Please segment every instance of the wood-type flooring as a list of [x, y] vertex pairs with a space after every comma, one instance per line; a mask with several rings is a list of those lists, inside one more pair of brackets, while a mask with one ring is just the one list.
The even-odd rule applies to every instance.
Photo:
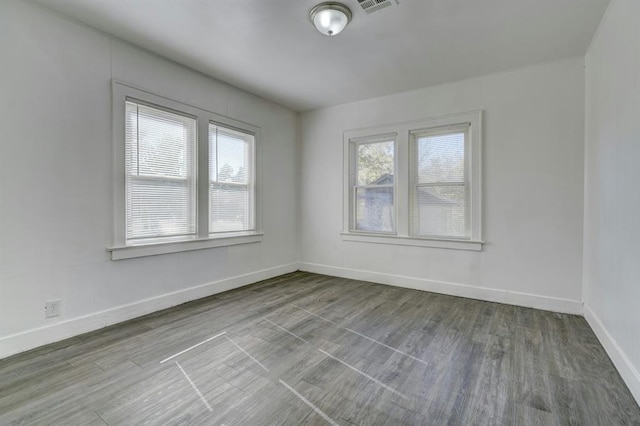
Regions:
[[296, 272], [183, 305], [0, 360], [0, 425], [324, 425], [640, 425], [640, 409], [585, 320], [581, 317], [300, 272]]

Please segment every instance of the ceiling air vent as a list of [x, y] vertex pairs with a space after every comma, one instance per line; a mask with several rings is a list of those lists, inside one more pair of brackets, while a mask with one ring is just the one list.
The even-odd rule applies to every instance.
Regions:
[[359, 4], [365, 12], [369, 14], [377, 11], [392, 5], [392, 0], [358, 0]]

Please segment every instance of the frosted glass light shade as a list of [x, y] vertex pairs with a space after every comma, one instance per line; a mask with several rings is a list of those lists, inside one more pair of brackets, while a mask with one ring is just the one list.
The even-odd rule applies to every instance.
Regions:
[[349, 8], [343, 4], [331, 2], [326, 2], [315, 6], [310, 12], [310, 19], [318, 31], [324, 35], [331, 36], [336, 35], [344, 29], [351, 19], [352, 14]]

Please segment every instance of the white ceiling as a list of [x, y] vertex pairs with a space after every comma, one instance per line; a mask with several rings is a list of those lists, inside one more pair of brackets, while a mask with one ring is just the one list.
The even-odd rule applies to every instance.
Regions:
[[308, 12], [319, 0], [36, 0], [49, 8], [221, 80], [292, 108], [301, 111], [399, 92], [546, 61], [584, 54], [610, 0], [405, 0], [369, 15], [361, 10], [356, 0], [341, 0], [353, 10], [353, 20], [342, 33], [333, 37], [321, 36], [308, 20]]

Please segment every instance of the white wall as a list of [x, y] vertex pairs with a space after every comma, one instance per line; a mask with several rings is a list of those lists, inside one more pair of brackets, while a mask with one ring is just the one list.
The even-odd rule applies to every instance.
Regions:
[[587, 103], [586, 160], [584, 284], [585, 316], [595, 331], [637, 400], [640, 401], [640, 157], [640, 28], [637, 21], [640, 16], [640, 3], [636, 0], [613, 0], [590, 47], [587, 57], [586, 82]]
[[[584, 117], [584, 65], [582, 57], [565, 60], [369, 100], [312, 111], [301, 115], [301, 269], [453, 294], [581, 314]], [[343, 177], [343, 132], [352, 129], [459, 113], [478, 109], [484, 110], [484, 209], [483, 224], [485, 245], [482, 252], [399, 246], [342, 241]]]
[[[0, 127], [2, 134], [0, 146], [0, 357], [165, 307], [296, 269], [296, 187], [297, 113], [204, 76], [24, 2], [13, 0], [0, 1]], [[265, 236], [260, 243], [111, 262], [106, 249], [112, 239], [113, 207], [111, 88], [112, 77], [156, 93], [261, 127], [262, 177], [262, 223]], [[47, 320], [44, 316], [44, 301], [62, 298], [63, 316]], [[213, 49], [209, 42], [203, 42], [202, 48]]]

